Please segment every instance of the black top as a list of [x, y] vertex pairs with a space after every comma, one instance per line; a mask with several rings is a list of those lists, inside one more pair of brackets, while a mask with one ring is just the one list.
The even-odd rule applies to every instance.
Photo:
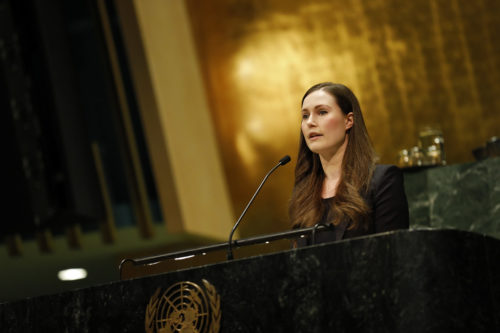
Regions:
[[[377, 165], [375, 169], [367, 192], [363, 197], [372, 210], [371, 221], [367, 229], [361, 228], [352, 230], [348, 230], [350, 221], [344, 221], [330, 231], [321, 232], [316, 235], [316, 243], [320, 243], [339, 240], [382, 232], [400, 229], [407, 229], [409, 226], [409, 217], [408, 206], [404, 188], [404, 180], [402, 172], [399, 168], [393, 165]], [[336, 199], [332, 198], [322, 200], [323, 214], [322, 220], [318, 223], [329, 224], [332, 220], [329, 208], [332, 202]], [[297, 240], [298, 247], [311, 244], [309, 238], [301, 238]]]

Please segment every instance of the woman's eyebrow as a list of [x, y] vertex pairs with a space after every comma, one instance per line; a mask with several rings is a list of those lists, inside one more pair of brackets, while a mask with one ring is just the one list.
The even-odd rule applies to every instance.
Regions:
[[[320, 104], [315, 106], [314, 105], [313, 109], [324, 108], [329, 108], [329, 106], [324, 104]], [[304, 108], [300, 111], [303, 112], [308, 111], [308, 109], [306, 108]]]

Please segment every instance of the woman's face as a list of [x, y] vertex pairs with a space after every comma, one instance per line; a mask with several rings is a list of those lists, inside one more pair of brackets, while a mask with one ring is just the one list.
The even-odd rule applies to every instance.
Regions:
[[334, 97], [327, 92], [322, 90], [318, 90], [309, 94], [304, 100], [302, 107], [302, 120], [301, 129], [307, 145], [312, 152], [324, 155], [333, 155], [345, 141], [347, 130], [353, 126], [353, 116], [352, 112], [347, 115], [344, 114], [338, 105]]

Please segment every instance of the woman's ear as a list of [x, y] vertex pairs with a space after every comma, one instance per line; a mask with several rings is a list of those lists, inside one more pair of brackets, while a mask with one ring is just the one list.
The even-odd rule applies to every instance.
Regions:
[[349, 112], [345, 117], [345, 129], [346, 131], [353, 127], [354, 122], [354, 119], [353, 112]]

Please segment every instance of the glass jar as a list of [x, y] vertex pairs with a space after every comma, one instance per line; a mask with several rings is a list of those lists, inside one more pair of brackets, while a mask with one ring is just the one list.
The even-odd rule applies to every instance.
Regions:
[[424, 155], [421, 148], [417, 146], [411, 148], [409, 156], [410, 164], [412, 167], [420, 166], [424, 165]]
[[410, 158], [410, 154], [408, 150], [407, 149], [403, 149], [398, 152], [398, 166], [402, 168], [408, 167], [411, 166]]
[[495, 136], [489, 139], [486, 144], [487, 156], [490, 157], [499, 157], [500, 155], [500, 138], [499, 138]]
[[445, 165], [446, 161], [444, 147], [444, 140], [443, 135], [441, 130], [435, 127], [428, 126], [423, 128], [419, 132], [419, 137], [418, 146], [424, 154], [423, 160], [423, 164], [428, 165]]

